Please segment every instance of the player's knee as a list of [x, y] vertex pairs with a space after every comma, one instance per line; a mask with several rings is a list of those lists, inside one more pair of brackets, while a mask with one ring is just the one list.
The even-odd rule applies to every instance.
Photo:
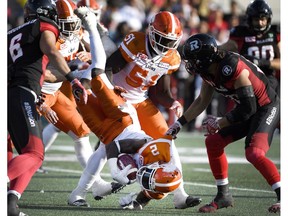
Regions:
[[225, 147], [225, 140], [218, 134], [214, 134], [212, 135], [208, 135], [205, 140], [205, 144], [207, 149], [207, 151], [213, 151], [221, 149]]
[[264, 156], [265, 156], [265, 151], [259, 148], [255, 147], [248, 147], [247, 149], [246, 147], [245, 153], [246, 159], [252, 164], [258, 163], [257, 162], [258, 160]]

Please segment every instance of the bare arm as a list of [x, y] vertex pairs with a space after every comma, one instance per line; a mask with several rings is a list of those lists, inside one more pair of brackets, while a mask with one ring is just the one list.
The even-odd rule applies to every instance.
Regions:
[[[271, 66], [270, 64], [270, 67], [276, 70], [280, 70], [281, 68], [281, 66], [280, 57], [278, 58], [276, 58], [271, 61], [270, 62]], [[281, 53], [281, 47], [280, 49], [281, 46], [280, 41], [277, 45], [279, 49], [279, 53]]]
[[194, 119], [204, 111], [210, 103], [211, 102], [214, 91], [213, 87], [203, 81], [202, 84], [201, 90], [199, 95], [184, 113], [183, 115], [187, 121], [188, 122], [192, 121]]
[[61, 54], [57, 49], [55, 45], [56, 43], [56, 38], [53, 32], [49, 31], [44, 31], [41, 36], [40, 43], [40, 48], [43, 53], [49, 58], [49, 62], [63, 75], [65, 76], [66, 75], [70, 72], [70, 69], [66, 62], [64, 58]]
[[160, 78], [155, 86], [151, 86], [149, 89], [149, 98], [151, 98], [151, 100], [157, 102], [161, 105], [166, 108], [170, 108], [175, 100], [172, 96], [170, 88], [170, 75], [165, 75]]

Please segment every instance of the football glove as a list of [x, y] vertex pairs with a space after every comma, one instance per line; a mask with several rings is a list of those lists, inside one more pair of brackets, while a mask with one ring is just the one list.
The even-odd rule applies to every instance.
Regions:
[[79, 103], [83, 104], [87, 104], [88, 96], [88, 95], [85, 88], [83, 86], [80, 81], [76, 78], [71, 81], [72, 88], [72, 92], [74, 96], [74, 97]]
[[169, 109], [174, 111], [174, 112], [178, 119], [181, 115], [182, 117], [183, 111], [183, 107], [180, 102], [176, 101], [174, 101], [172, 105]]
[[135, 210], [142, 210], [142, 206], [135, 200], [135, 198], [137, 195], [137, 193], [133, 192], [125, 196], [120, 198], [119, 203], [122, 209]]
[[59, 119], [55, 111], [50, 108], [44, 101], [38, 108], [41, 113], [47, 120], [49, 122], [53, 124], [56, 124]]
[[112, 178], [116, 181], [123, 185], [131, 184], [135, 182], [136, 180], [136, 179], [133, 181], [129, 180], [127, 176], [129, 171], [130, 170], [132, 165], [130, 164], [127, 166], [122, 170], [119, 169], [117, 165], [117, 158], [111, 158], [107, 160], [110, 169]]
[[181, 123], [178, 121], [175, 122], [175, 123], [171, 125], [166, 133], [166, 135], [170, 135], [174, 138], [172, 139], [176, 139], [178, 137], [176, 136], [182, 127]]
[[208, 115], [203, 121], [202, 126], [204, 130], [205, 132], [206, 130], [205, 136], [212, 135], [216, 133], [221, 129], [219, 125], [218, 120], [221, 119], [211, 115]]

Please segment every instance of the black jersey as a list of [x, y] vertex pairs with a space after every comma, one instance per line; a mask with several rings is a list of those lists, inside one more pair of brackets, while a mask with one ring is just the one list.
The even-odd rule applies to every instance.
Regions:
[[[252, 33], [249, 27], [244, 25], [242, 26], [237, 26], [231, 29], [230, 35], [230, 39], [236, 42], [238, 46], [238, 51], [241, 55], [245, 55], [254, 56], [260, 59], [272, 60], [275, 58], [280, 58], [280, 51], [278, 45], [280, 41], [280, 27], [277, 25], [272, 25], [269, 30], [269, 31], [264, 34], [260, 39], [256, 37], [255, 33]], [[270, 68], [261, 68], [267, 75], [272, 74], [274, 70]]]
[[44, 79], [44, 72], [49, 59], [45, 58], [40, 48], [40, 40], [42, 32], [46, 30], [52, 31], [57, 39], [59, 32], [57, 25], [52, 21], [46, 18], [40, 18], [27, 22], [20, 26], [9, 31], [8, 32], [8, 87], [19, 86], [23, 86], [28, 88], [34, 91], [37, 95], [40, 94], [41, 87]]
[[277, 95], [275, 91], [271, 87], [267, 78], [260, 68], [253, 64], [245, 58], [239, 54], [227, 51], [226, 50], [225, 54], [219, 65], [217, 69], [217, 74], [215, 77], [209, 76], [202, 76], [203, 80], [213, 86], [216, 91], [224, 96], [233, 99], [236, 103], [240, 103], [239, 102], [238, 98], [235, 92], [234, 84], [236, 80], [244, 69], [247, 69], [249, 72], [249, 78], [253, 88], [255, 96], [257, 101], [258, 107], [261, 107], [276, 101], [277, 99]]

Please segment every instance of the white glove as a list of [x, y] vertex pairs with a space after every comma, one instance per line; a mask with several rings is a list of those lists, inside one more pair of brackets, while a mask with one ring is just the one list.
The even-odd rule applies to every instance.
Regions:
[[169, 109], [173, 110], [175, 114], [177, 117], [178, 119], [181, 115], [182, 117], [183, 111], [183, 107], [180, 102], [176, 101], [174, 101], [172, 105]]
[[117, 165], [117, 158], [111, 158], [107, 161], [110, 168], [112, 178], [116, 181], [123, 185], [131, 184], [132, 183], [128, 178], [127, 176], [129, 171], [131, 167], [131, 163], [122, 170], [119, 169]]
[[[137, 209], [141, 210], [142, 208], [142, 206], [137, 203], [138, 202], [134, 199], [137, 195], [137, 193], [133, 192], [125, 196], [120, 198], [119, 203], [123, 210], [124, 209], [128, 209], [130, 210]], [[134, 204], [138, 204], [138, 205], [134, 205]]]
[[166, 135], [172, 135], [173, 139], [175, 139], [178, 137], [176, 136], [182, 127], [181, 123], [178, 121], [177, 121], [172, 125], [171, 125], [166, 133]]
[[206, 134], [204, 134], [205, 136], [212, 135], [216, 133], [221, 129], [219, 125], [218, 121], [220, 118], [210, 115], [208, 115], [203, 121], [202, 126], [205, 131], [206, 129]]

